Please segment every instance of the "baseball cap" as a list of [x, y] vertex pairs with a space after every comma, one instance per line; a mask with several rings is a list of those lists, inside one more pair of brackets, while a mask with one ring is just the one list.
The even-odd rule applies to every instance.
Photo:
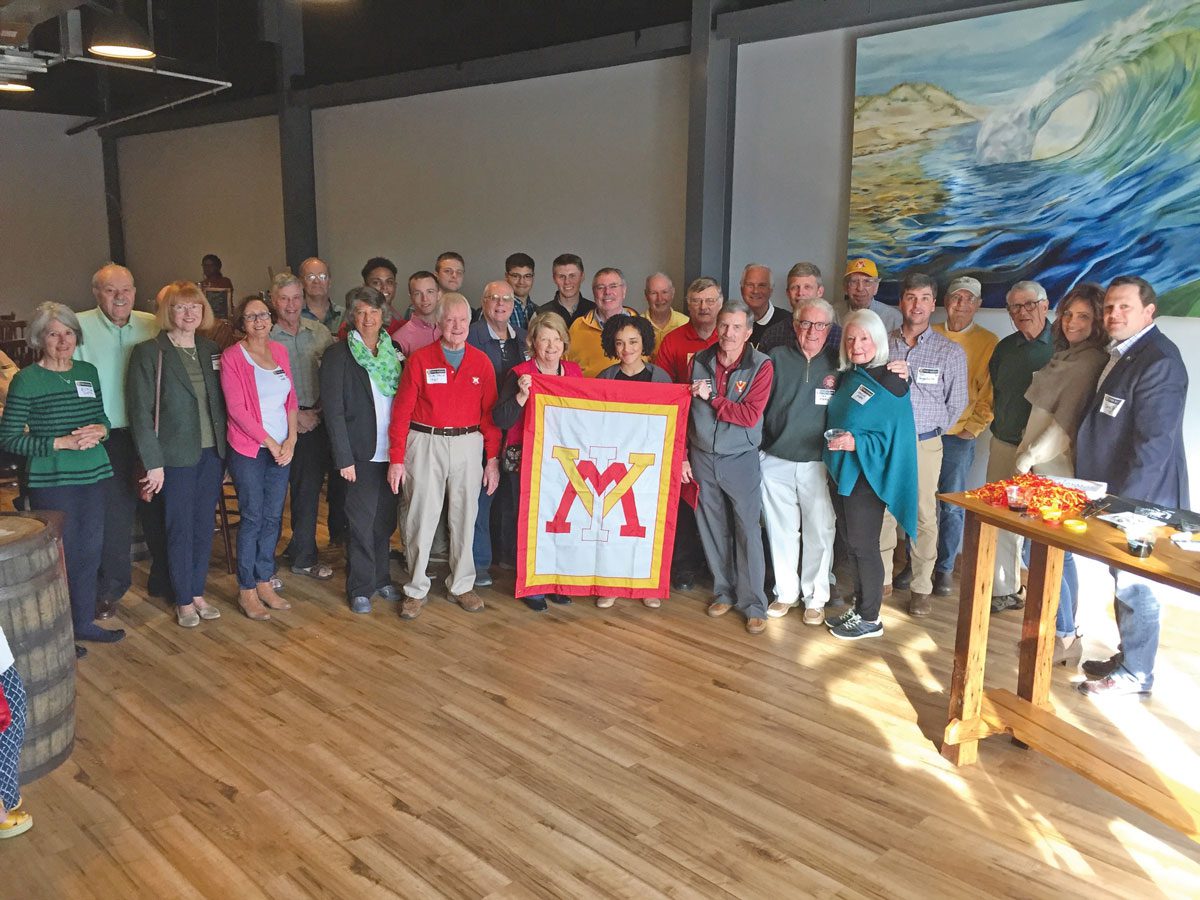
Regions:
[[982, 294], [982, 287], [980, 282], [976, 278], [965, 276], [961, 276], [952, 280], [946, 290], [945, 297], [949, 297], [958, 290], [968, 290], [975, 298], [981, 298]]
[[862, 274], [874, 278], [879, 278], [878, 269], [874, 261], [867, 258], [858, 258], [850, 261], [844, 274], [844, 277], [854, 274]]

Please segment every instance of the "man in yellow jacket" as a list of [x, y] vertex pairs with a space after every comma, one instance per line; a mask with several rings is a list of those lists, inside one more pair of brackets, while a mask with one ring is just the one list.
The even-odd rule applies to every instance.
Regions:
[[570, 345], [567, 358], [580, 366], [585, 377], [596, 377], [599, 373], [613, 364], [613, 360], [606, 356], [601, 346], [601, 336], [604, 324], [609, 318], [622, 312], [634, 316], [638, 315], [637, 311], [624, 306], [627, 288], [625, 277], [620, 269], [612, 267], [598, 269], [594, 276], [592, 284], [595, 309], [574, 321], [569, 328]]
[[[941, 494], [966, 490], [966, 480], [973, 463], [977, 438], [989, 425], [993, 417], [993, 393], [988, 364], [999, 337], [974, 322], [975, 315], [982, 303], [980, 281], [971, 277], [957, 277], [950, 282], [944, 299], [948, 321], [933, 326], [936, 331], [961, 346], [967, 358], [968, 376], [968, 403], [958, 421], [942, 436], [943, 454], [938, 490]], [[938, 549], [933, 582], [934, 593], [943, 597], [953, 593], [952, 571], [962, 543], [964, 512], [961, 508], [938, 501]]]

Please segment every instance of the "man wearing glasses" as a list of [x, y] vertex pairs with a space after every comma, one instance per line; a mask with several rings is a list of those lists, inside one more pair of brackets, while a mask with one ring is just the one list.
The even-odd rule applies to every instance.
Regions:
[[614, 266], [598, 269], [594, 276], [592, 284], [595, 308], [575, 321], [569, 327], [570, 344], [566, 357], [580, 366], [585, 377], [593, 378], [613, 363], [605, 354], [601, 345], [601, 336], [605, 322], [613, 316], [622, 313], [633, 316], [639, 315], [636, 311], [624, 306], [627, 287], [622, 271]]
[[[1016, 473], [1016, 454], [1031, 412], [1031, 405], [1025, 396], [1034, 374], [1048, 363], [1055, 350], [1048, 315], [1048, 299], [1045, 289], [1035, 281], [1018, 281], [1006, 294], [1006, 305], [1016, 332], [999, 341], [992, 354], [988, 367], [993, 389], [993, 411], [992, 432], [986, 478], [989, 482], [1010, 477]], [[1023, 601], [1019, 594], [1021, 539], [1015, 535], [1001, 530], [997, 540], [995, 573], [991, 606], [993, 612], [1022, 608]]]
[[[467, 344], [484, 352], [492, 364], [497, 385], [502, 385], [513, 366], [525, 359], [526, 333], [523, 328], [515, 328], [509, 321], [515, 302], [514, 292], [507, 280], [491, 281], [485, 286], [481, 302], [481, 317], [468, 329]], [[480, 492], [475, 523], [472, 549], [476, 572], [475, 585], [481, 587], [491, 586], [492, 580], [489, 570], [493, 557], [491, 534], [491, 515], [494, 495], [483, 488]]]
[[[930, 318], [936, 304], [936, 282], [930, 276], [917, 272], [907, 272], [901, 282], [900, 312], [903, 325], [889, 335], [889, 368], [908, 379], [917, 439], [918, 481], [918, 511], [917, 534], [911, 536], [910, 564], [912, 568], [908, 612], [915, 617], [927, 616], [931, 610], [932, 577], [937, 554], [938, 526], [936, 497], [943, 456], [941, 436], [956, 424], [968, 400], [966, 356], [962, 348], [930, 327]], [[890, 513], [885, 513], [880, 545], [885, 576], [885, 596], [890, 593], [893, 554], [897, 537], [897, 523]]]
[[336, 334], [343, 318], [343, 310], [333, 304], [330, 294], [330, 272], [326, 263], [319, 258], [311, 257], [302, 262], [299, 268], [299, 275], [303, 284], [305, 303], [301, 316], [321, 322], [331, 333]]
[[506, 279], [512, 290], [514, 298], [513, 310], [509, 322], [514, 328], [527, 329], [529, 322], [538, 310], [530, 295], [534, 281], [535, 262], [532, 257], [521, 251], [508, 256], [505, 262]]
[[836, 388], [838, 364], [837, 345], [829, 339], [834, 328], [834, 310], [826, 300], [814, 297], [797, 302], [792, 319], [795, 339], [791, 345], [776, 346], [768, 355], [774, 366], [772, 389], [764, 414], [760, 460], [763, 513], [775, 579], [774, 600], [767, 609], [768, 618], [779, 618], [803, 600], [803, 624], [818, 626], [824, 623], [824, 608], [830, 596], [830, 573], [833, 556], [835, 521], [822, 455], [827, 405]]

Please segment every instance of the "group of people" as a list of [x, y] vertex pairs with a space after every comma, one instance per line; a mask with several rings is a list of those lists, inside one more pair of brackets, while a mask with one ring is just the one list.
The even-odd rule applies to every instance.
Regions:
[[[933, 596], [950, 594], [963, 531], [963, 510], [938, 501], [937, 493], [964, 490], [981, 434], [991, 427], [988, 481], [1030, 471], [1105, 481], [1111, 492], [1176, 508], [1189, 502], [1181, 425], [1188, 381], [1178, 348], [1155, 327], [1155, 290], [1135, 275], [1075, 287], [1059, 302], [1052, 322], [1045, 290], [1032, 280], [1013, 284], [1005, 300], [1016, 332], [1002, 340], [974, 322], [983, 291], [975, 277], [953, 278], [944, 295], [946, 322], [931, 325], [938, 285], [917, 271], [902, 276], [898, 308], [878, 302], [879, 271], [870, 258], [849, 261], [839, 303], [829, 303], [818, 266], [799, 262], [786, 274], [787, 309], [772, 304], [773, 273], [757, 263], [744, 268], [738, 298], [726, 300], [716, 279], [700, 277], [688, 284], [682, 313], [670, 278], [658, 272], [645, 279], [645, 313], [626, 307], [627, 279], [615, 266], [597, 270], [585, 298], [583, 260], [565, 253], [552, 262], [555, 297], [540, 307], [532, 301], [535, 261], [521, 252], [506, 259], [505, 278], [487, 282], [476, 310], [461, 292], [465, 261], [453, 251], [408, 278], [409, 307], [396, 308], [397, 268], [383, 257], [369, 260], [342, 307], [331, 298], [329, 265], [313, 257], [240, 303], [230, 322], [215, 321], [206, 291], [232, 291], [216, 257], [205, 257], [202, 283], [175, 281], [158, 291], [155, 314], [135, 310], [134, 276], [123, 266], [107, 264], [91, 280], [96, 307], [78, 314], [62, 303], [44, 302], [27, 326], [40, 361], [11, 375], [0, 424], [0, 448], [24, 459], [23, 494], [31, 508], [65, 512], [62, 537], [76, 641], [115, 643], [125, 632], [103, 626], [131, 584], [130, 539], [138, 515], [151, 552], [150, 592], [172, 599], [179, 626], [190, 628], [222, 614], [205, 596], [216, 502], [227, 471], [237, 489], [237, 605], [252, 620], [288, 609], [275, 563], [286, 496], [291, 495], [291, 539], [282, 555], [293, 573], [325, 581], [334, 573], [318, 559], [316, 528], [321, 491], [327, 486], [329, 535], [346, 546], [346, 596], [353, 613], [370, 613], [374, 598], [398, 602], [402, 619], [417, 618], [431, 593], [430, 563], [444, 554], [448, 597], [470, 613], [485, 608], [474, 588], [491, 584], [492, 561], [514, 558], [524, 410], [534, 375], [687, 384], [691, 396], [684, 480], [698, 485], [697, 505], [679, 504], [671, 586], [686, 591], [706, 568], [714, 581], [709, 616], [738, 610], [753, 635], [798, 605], [805, 625], [824, 626], [839, 640], [881, 636], [881, 605], [894, 588], [909, 590], [908, 614], [928, 616]], [[1159, 586], [1119, 572], [1114, 586], [1121, 647], [1111, 659], [1084, 661], [1082, 691], [1094, 695], [1150, 692], [1159, 630]], [[0, 633], [0, 838], [28, 828], [14, 780], [24, 695]], [[1076, 565], [1067, 560], [1058, 614], [1056, 662], [1079, 661]], [[1020, 541], [1006, 534], [997, 549], [994, 612], [1020, 607]], [[390, 542], [399, 520], [409, 577], [400, 590], [390, 579]], [[836, 560], [853, 595], [844, 612], [829, 612]], [[553, 594], [521, 598], [536, 612], [571, 598]], [[893, 557], [900, 533], [907, 537], [908, 563], [893, 578]]]

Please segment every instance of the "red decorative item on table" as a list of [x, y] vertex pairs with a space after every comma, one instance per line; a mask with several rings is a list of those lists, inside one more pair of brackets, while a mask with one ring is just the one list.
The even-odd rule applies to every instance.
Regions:
[[1088, 501], [1083, 491], [1066, 487], [1052, 479], [1032, 474], [1024, 474], [989, 483], [973, 491], [969, 491], [968, 495], [977, 497], [989, 505], [1008, 508], [1008, 489], [1013, 486], [1019, 486], [1028, 509], [1035, 512], [1049, 524], [1057, 524], [1063, 519], [1079, 513], [1086, 505]]

